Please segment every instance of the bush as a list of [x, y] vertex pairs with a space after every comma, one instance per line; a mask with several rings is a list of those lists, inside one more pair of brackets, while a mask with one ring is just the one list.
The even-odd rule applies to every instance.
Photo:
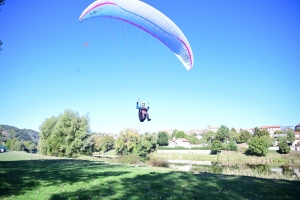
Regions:
[[211, 150], [213, 153], [220, 152], [222, 150], [223, 146], [220, 140], [214, 140], [212, 143]]
[[146, 164], [149, 166], [156, 167], [163, 167], [168, 168], [169, 166], [169, 164], [167, 160], [163, 158], [152, 157], [151, 156], [149, 160], [148, 160]]
[[129, 154], [127, 155], [123, 155], [115, 159], [115, 160], [117, 163], [128, 164], [136, 165], [138, 164], [142, 164], [141, 160], [140, 162], [140, 157], [136, 154]]
[[289, 147], [287, 142], [285, 141], [281, 142], [279, 144], [279, 152], [284, 154], [288, 154], [291, 150], [290, 147]]
[[270, 147], [271, 141], [270, 137], [268, 136], [255, 136], [250, 140], [249, 147], [246, 153], [249, 154], [260, 156], [266, 156], [266, 155], [268, 152], [268, 148]]
[[236, 144], [232, 141], [228, 144], [228, 150], [231, 151], [237, 151], [238, 149]]

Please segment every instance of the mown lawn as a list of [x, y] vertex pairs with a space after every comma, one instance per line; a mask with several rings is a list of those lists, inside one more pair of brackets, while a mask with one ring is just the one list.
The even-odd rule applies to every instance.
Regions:
[[[299, 199], [300, 185], [300, 181], [286, 181], [254, 178], [250, 177], [218, 175], [206, 173], [194, 174], [186, 172], [173, 171], [169, 169], [144, 167], [133, 167], [81, 160], [71, 159], [60, 159], [31, 154], [15, 152], [8, 152], [0, 155], [0, 199], [141, 199], [145, 200], [152, 199], [246, 199]], [[16, 158], [23, 159], [18, 161]]]

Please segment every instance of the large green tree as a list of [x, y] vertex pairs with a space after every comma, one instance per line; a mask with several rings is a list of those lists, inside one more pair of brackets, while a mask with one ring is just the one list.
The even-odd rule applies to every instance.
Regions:
[[156, 136], [154, 134], [150, 134], [146, 133], [146, 134], [140, 136], [137, 146], [137, 151], [140, 158], [144, 161], [149, 159], [149, 154], [150, 154], [155, 151], [156, 147]]
[[122, 131], [121, 132], [115, 142], [115, 145], [116, 153], [120, 155], [127, 155], [131, 153], [137, 153], [137, 146], [139, 138], [138, 131], [134, 129], [126, 129]]
[[226, 139], [228, 139], [229, 132], [229, 128], [224, 125], [221, 125], [217, 132], [216, 137], [216, 139], [222, 141], [220, 142], [225, 142]]
[[216, 135], [216, 133], [210, 130], [208, 131], [207, 131], [203, 133], [202, 132], [202, 137], [201, 142], [204, 143], [210, 143], [214, 140], [212, 139], [215, 139]]
[[100, 146], [101, 151], [106, 152], [114, 148], [114, 145], [115, 141], [113, 137], [111, 136], [106, 135], [102, 137], [101, 136], [99, 144]]
[[279, 144], [279, 152], [284, 154], [288, 154], [291, 150], [287, 142], [285, 141], [281, 141]]
[[237, 139], [237, 143], [248, 143], [252, 137], [251, 133], [246, 130], [242, 130], [240, 133], [238, 138]]
[[286, 135], [287, 133], [287, 140], [291, 143], [293, 143], [295, 140], [295, 133], [291, 130], [287, 130]]
[[159, 132], [158, 135], [157, 140], [157, 144], [160, 146], [167, 146], [168, 144], [168, 136], [166, 132]]
[[184, 131], [178, 131], [175, 133], [175, 137], [178, 138], [186, 138], [186, 135]]
[[265, 136], [255, 136], [252, 138], [251, 138], [247, 152], [249, 154], [251, 154], [259, 156], [265, 156], [268, 152], [268, 148], [269, 148], [271, 144], [271, 140], [270, 136], [269, 136], [263, 135]]
[[57, 117], [52, 117], [44, 121], [40, 127], [40, 132], [39, 149], [42, 154], [47, 155], [63, 157], [76, 157], [83, 154], [90, 154], [92, 146], [92, 139], [90, 139], [90, 132], [88, 116], [79, 116], [78, 113], [71, 110], [65, 110], [65, 112]]
[[217, 152], [217, 153], [221, 151], [223, 147], [221, 141], [219, 140], [214, 140], [212, 143], [211, 147], [211, 151], [213, 152]]

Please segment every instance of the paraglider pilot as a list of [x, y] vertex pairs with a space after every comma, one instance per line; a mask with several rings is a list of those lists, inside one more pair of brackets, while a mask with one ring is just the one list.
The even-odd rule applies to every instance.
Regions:
[[139, 106], [139, 102], [137, 102], [136, 107], [136, 109], [140, 109], [139, 110], [138, 114], [140, 122], [144, 122], [147, 117], [148, 122], [149, 121], [151, 121], [151, 118], [150, 120], [148, 112], [149, 108], [149, 105], [146, 109], [145, 104], [145, 102], [142, 102], [141, 106]]

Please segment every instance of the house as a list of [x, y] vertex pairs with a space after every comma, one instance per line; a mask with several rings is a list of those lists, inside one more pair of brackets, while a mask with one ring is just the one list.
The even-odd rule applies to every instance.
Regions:
[[179, 138], [175, 140], [175, 139], [169, 141], [169, 142], [168, 146], [171, 147], [181, 147], [190, 148], [191, 146], [191, 145], [187, 139], [183, 138]]
[[295, 136], [295, 140], [292, 145], [293, 146], [297, 145], [298, 143], [299, 141], [300, 143], [300, 124], [297, 124], [295, 127], [294, 132]]
[[190, 148], [191, 145], [187, 139], [183, 138], [179, 138], [175, 140], [175, 146], [179, 146], [187, 148]]
[[217, 127], [207, 126], [207, 131], [211, 131], [216, 132], [218, 131], [219, 127]]
[[277, 131], [281, 130], [281, 126], [279, 125], [275, 125], [271, 126], [260, 126], [260, 130], [266, 129], [269, 131], [271, 138], [272, 136], [273, 135], [275, 131]]
[[175, 140], [172, 140], [168, 141], [168, 146], [171, 147], [175, 147]]

